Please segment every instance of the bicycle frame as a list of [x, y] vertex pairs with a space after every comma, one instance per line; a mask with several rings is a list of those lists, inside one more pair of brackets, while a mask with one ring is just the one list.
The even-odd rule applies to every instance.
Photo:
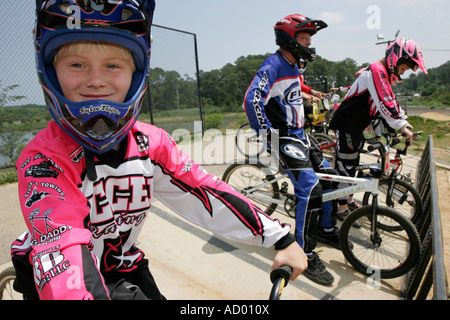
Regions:
[[[372, 178], [372, 179], [348, 177], [335, 175], [315, 173], [319, 180], [325, 180], [335, 182], [339, 182], [352, 184], [351, 186], [324, 193], [322, 196], [322, 201], [324, 202], [336, 199], [356, 193], [361, 192], [371, 192], [375, 200], [378, 193], [378, 179]], [[261, 184], [257, 185], [252, 188], [241, 191], [243, 195], [247, 196], [252, 199], [259, 200], [265, 200], [268, 198], [266, 197], [250, 194], [254, 191], [281, 180], [288, 177], [287, 172], [277, 177]], [[271, 203], [283, 204], [286, 202], [281, 199], [276, 199], [272, 198]]]
[[337, 146], [337, 142], [335, 142], [325, 145], [323, 145], [319, 146], [319, 149], [323, 151], [324, 150], [334, 148]]
[[[356, 193], [361, 192], [371, 192], [373, 198], [372, 199], [371, 209], [372, 213], [371, 218], [370, 237], [373, 244], [378, 247], [380, 243], [376, 233], [377, 223], [378, 189], [378, 184], [379, 180], [375, 178], [358, 178], [335, 175], [315, 173], [319, 180], [323, 180], [337, 182], [349, 183], [353, 184], [344, 188], [328, 192], [322, 194], [322, 201], [324, 202], [336, 199]], [[262, 201], [268, 201], [267, 197], [251, 194], [254, 191], [267, 185], [288, 177], [287, 172], [278, 177], [265, 182], [249, 189], [241, 190], [241, 193], [250, 199]], [[270, 202], [282, 205], [286, 201], [283, 199], [276, 199], [271, 197]]]
[[[372, 177], [369, 179], [365, 178], [349, 177], [337, 175], [324, 174], [316, 172], [316, 175], [319, 180], [324, 180], [351, 184], [350, 186], [324, 193], [322, 196], [322, 201], [324, 202], [336, 199], [356, 193], [361, 192], [370, 192], [373, 196], [373, 204], [377, 205], [378, 187], [378, 177]], [[375, 164], [376, 168], [381, 168], [381, 173], [385, 173], [389, 167], [389, 161], [388, 157], [390, 137], [386, 136], [388, 144], [384, 145], [379, 142], [370, 145], [368, 149], [371, 152], [376, 149], [380, 150], [381, 166], [378, 167], [379, 164]], [[287, 177], [286, 172], [279, 177], [263, 183], [247, 190], [240, 190], [246, 196], [258, 189]], [[271, 203], [284, 204], [284, 201], [280, 199], [272, 199]], [[267, 198], [256, 195], [251, 195], [253, 198], [261, 201]], [[373, 168], [373, 164], [365, 165], [359, 169], [366, 168]]]
[[[328, 190], [321, 195], [324, 202], [363, 192], [364, 196], [364, 202], [362, 207], [351, 212], [344, 220], [340, 227], [340, 241], [346, 259], [361, 273], [367, 274], [367, 266], [378, 263], [387, 258], [381, 271], [386, 278], [395, 277], [409, 271], [420, 252], [420, 240], [419, 235], [412, 222], [394, 209], [389, 208], [389, 200], [393, 198], [394, 186], [398, 166], [395, 166], [389, 176], [391, 184], [387, 184], [388, 189], [386, 205], [379, 206], [378, 194], [384, 194], [384, 188], [379, 190], [380, 180], [386, 185], [386, 172], [390, 165], [389, 153], [390, 141], [388, 138], [386, 146], [379, 142], [371, 142], [368, 151], [371, 155], [373, 150], [378, 149], [380, 159], [376, 163], [359, 166], [359, 170], [372, 169], [369, 177], [350, 177], [316, 172], [317, 179], [329, 182], [335, 182], [344, 183], [350, 185], [337, 189]], [[293, 182], [282, 168], [262, 163], [254, 164], [244, 164], [256, 167], [240, 169], [241, 163], [229, 168], [224, 175], [225, 181], [232, 180], [231, 175], [236, 172], [236, 185], [241, 186], [237, 190], [250, 199], [266, 207], [267, 214], [271, 215], [278, 205], [284, 206], [284, 211], [294, 218], [296, 213], [295, 207], [297, 203], [294, 194], [290, 190]], [[391, 239], [395, 242], [394, 247], [390, 245], [391, 240], [385, 241], [383, 239]], [[353, 251], [353, 244], [360, 246], [357, 251]], [[396, 248], [398, 240], [400, 247], [400, 251]], [[399, 236], [396, 231], [404, 233]], [[358, 253], [361, 248], [363, 253]], [[401, 158], [397, 159], [401, 164]], [[363, 256], [368, 253], [369, 257]], [[395, 268], [390, 267], [395, 264]]]
[[[410, 144], [408, 140], [407, 140], [404, 145], [403, 149], [397, 149], [394, 157], [387, 160], [388, 162], [386, 163], [385, 172], [387, 172], [389, 168], [396, 171], [400, 173], [403, 163], [403, 159], [402, 161], [401, 155], [406, 155], [408, 148]], [[319, 146], [319, 149], [322, 151], [329, 149], [333, 149], [337, 147], [337, 142], [333, 142], [328, 144]], [[357, 166], [357, 170], [368, 169], [375, 164], [365, 164]], [[370, 152], [368, 151], [362, 152], [376, 157], [380, 157], [382, 155], [375, 153]], [[414, 133], [415, 135], [420, 134], [420, 132]], [[388, 152], [386, 152], [386, 157], [388, 156]], [[387, 150], [390, 150], [390, 145], [389, 147]], [[390, 137], [389, 139], [388, 141], [390, 141]]]
[[350, 195], [355, 193], [362, 192], [371, 192], [373, 196], [378, 196], [378, 179], [373, 178], [369, 179], [363, 178], [357, 178], [334, 175], [315, 173], [319, 180], [325, 180], [335, 182], [339, 182], [352, 184], [353, 185], [344, 188], [324, 193], [323, 192], [322, 200], [323, 202], [328, 201]]

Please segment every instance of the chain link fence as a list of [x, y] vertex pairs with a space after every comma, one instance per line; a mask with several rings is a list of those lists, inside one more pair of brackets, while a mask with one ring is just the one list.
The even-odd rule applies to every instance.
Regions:
[[[34, 14], [35, 10], [34, 1], [0, 0], [0, 36], [2, 47], [2, 58], [0, 66], [0, 168], [13, 166], [20, 152], [23, 148], [39, 130], [43, 129], [51, 118], [45, 106], [42, 90], [39, 84], [35, 68], [34, 47], [32, 31], [35, 19]], [[199, 74], [197, 56], [196, 35], [188, 32], [160, 26], [153, 26], [152, 31], [153, 42], [152, 46], [149, 99], [149, 104], [143, 108], [139, 120], [157, 125], [170, 133], [177, 129], [183, 128], [188, 132], [203, 131], [203, 120], [198, 76]]]

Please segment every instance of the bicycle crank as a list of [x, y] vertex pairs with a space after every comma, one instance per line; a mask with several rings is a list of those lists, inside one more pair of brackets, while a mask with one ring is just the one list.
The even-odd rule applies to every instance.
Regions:
[[286, 194], [286, 199], [284, 204], [284, 208], [287, 214], [292, 217], [295, 218], [296, 214], [297, 196], [290, 194]]

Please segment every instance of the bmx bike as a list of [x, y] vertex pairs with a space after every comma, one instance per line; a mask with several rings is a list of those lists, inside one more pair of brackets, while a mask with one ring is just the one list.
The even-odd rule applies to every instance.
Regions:
[[[324, 193], [322, 198], [323, 202], [360, 192], [368, 192], [372, 197], [369, 203], [355, 210], [348, 215], [340, 227], [339, 237], [340, 247], [347, 261], [359, 272], [366, 275], [374, 270], [379, 270], [381, 278], [393, 278], [401, 276], [411, 270], [419, 260], [420, 252], [420, 240], [418, 232], [413, 223], [402, 214], [391, 208], [378, 205], [379, 183], [378, 178], [357, 178], [317, 173], [318, 179], [327, 181], [349, 183], [348, 187]], [[279, 205], [283, 207], [285, 212], [293, 218], [295, 215], [296, 199], [295, 195], [289, 192], [289, 180], [287, 174], [280, 168], [276, 168], [260, 163], [239, 163], [230, 165], [224, 173], [222, 179], [236, 190], [257, 204], [267, 215], [271, 215]], [[372, 150], [378, 149], [381, 155], [382, 163], [378, 170], [385, 170], [387, 157], [384, 145], [378, 142], [368, 147]], [[352, 228], [357, 224], [360, 228]]]

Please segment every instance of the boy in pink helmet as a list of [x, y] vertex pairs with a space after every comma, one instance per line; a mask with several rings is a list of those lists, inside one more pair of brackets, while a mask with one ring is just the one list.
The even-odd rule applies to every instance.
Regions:
[[[355, 176], [355, 168], [359, 163], [359, 155], [364, 143], [363, 131], [374, 119], [381, 119], [386, 125], [394, 130], [399, 130], [407, 139], [411, 139], [413, 135], [411, 130], [412, 126], [408, 123], [406, 114], [398, 103], [391, 86], [400, 80], [404, 72], [410, 69], [414, 71], [420, 69], [427, 75], [421, 50], [417, 43], [409, 39], [403, 38], [395, 41], [387, 48], [384, 58], [362, 70], [353, 84], [350, 88], [341, 104], [334, 114], [329, 127], [334, 130], [338, 139], [335, 169], [342, 176]], [[338, 218], [344, 219], [349, 212], [348, 206], [355, 208], [358, 204], [348, 199], [339, 199]], [[344, 188], [344, 183], [339, 185]]]

